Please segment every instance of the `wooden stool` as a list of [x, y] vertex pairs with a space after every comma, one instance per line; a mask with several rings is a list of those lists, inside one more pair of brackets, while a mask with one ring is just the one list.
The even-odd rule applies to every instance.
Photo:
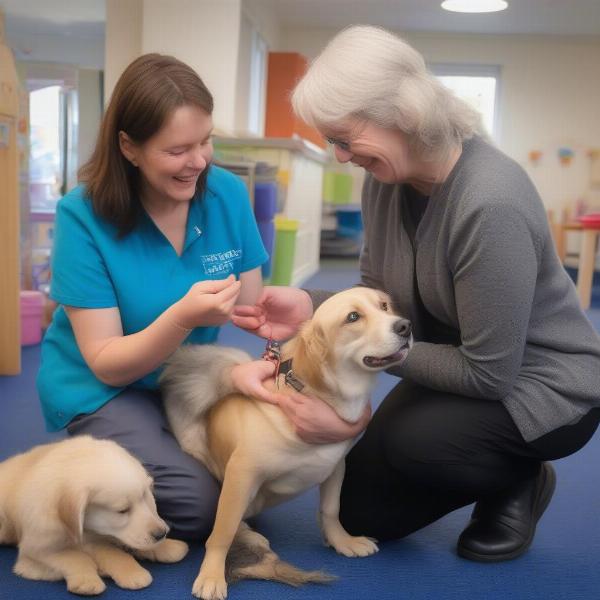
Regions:
[[590, 307], [596, 254], [597, 239], [600, 234], [600, 227], [596, 226], [589, 226], [579, 223], [583, 235], [582, 244], [579, 259], [577, 281], [577, 289], [582, 308], [586, 310]]
[[590, 307], [597, 243], [597, 239], [600, 234], [600, 224], [570, 220], [557, 223], [554, 218], [553, 210], [548, 212], [551, 230], [559, 258], [563, 264], [566, 256], [566, 236], [568, 232], [581, 232], [583, 237], [578, 263], [577, 290], [582, 308], [586, 310]]

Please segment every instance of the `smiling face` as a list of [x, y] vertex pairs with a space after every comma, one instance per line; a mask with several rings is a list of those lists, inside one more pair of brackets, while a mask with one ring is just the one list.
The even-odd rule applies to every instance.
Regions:
[[310, 389], [310, 393], [328, 402], [340, 417], [350, 422], [355, 422], [359, 419], [372, 392], [377, 372], [404, 361], [412, 345], [411, 323], [392, 311], [390, 297], [383, 292], [365, 287], [356, 287], [333, 295], [319, 306], [311, 319], [305, 323], [298, 335], [284, 346], [283, 354], [293, 359], [293, 373], [297, 379]]
[[116, 539], [129, 548], [142, 550], [152, 548], [167, 535], [169, 529], [166, 523], [158, 516], [155, 502], [152, 492], [152, 481], [141, 464], [121, 448], [109, 448], [101, 463], [96, 465], [94, 479], [100, 478], [101, 484], [95, 483], [91, 489], [83, 517], [83, 530]]
[[139, 168], [142, 180], [142, 203], [155, 205], [169, 204], [189, 201], [195, 194], [197, 180], [210, 163], [213, 153], [211, 138], [213, 126], [212, 117], [197, 106], [185, 105], [177, 108], [156, 134], [142, 144], [135, 144], [124, 132], [120, 132], [120, 146], [125, 157]]
[[389, 296], [383, 292], [368, 288], [358, 287], [335, 294], [324, 302], [315, 312], [308, 330], [302, 334], [319, 342], [326, 350], [322, 362], [335, 369], [359, 369], [365, 371], [376, 372], [400, 363], [405, 359], [412, 344], [411, 326], [409, 321], [393, 313]]
[[406, 135], [398, 129], [390, 129], [381, 127], [371, 122], [350, 119], [335, 130], [324, 132], [328, 141], [333, 145], [336, 159], [342, 163], [350, 162], [368, 171], [379, 181], [383, 183], [397, 183], [407, 181], [412, 177], [412, 162]]
[[[363, 369], [378, 371], [400, 363], [405, 359], [412, 344], [411, 326], [409, 321], [393, 313], [390, 296], [380, 291], [366, 288], [358, 288], [342, 292], [329, 299], [333, 306], [325, 308], [330, 312], [327, 325], [332, 331], [337, 329], [335, 347], [336, 364], [351, 363]], [[331, 309], [335, 310], [338, 318], [333, 318]]]

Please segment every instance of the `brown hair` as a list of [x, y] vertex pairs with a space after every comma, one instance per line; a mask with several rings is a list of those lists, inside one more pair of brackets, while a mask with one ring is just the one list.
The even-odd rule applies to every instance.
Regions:
[[[197, 106], [211, 116], [213, 108], [213, 98], [201, 79], [191, 67], [173, 57], [152, 53], [140, 56], [127, 67], [118, 80], [102, 122], [94, 150], [90, 159], [79, 170], [79, 179], [86, 184], [86, 191], [91, 200], [95, 212], [117, 227], [120, 235], [124, 236], [134, 228], [141, 210], [139, 195], [139, 171], [122, 154], [119, 143], [119, 131], [124, 131], [135, 144], [142, 144], [157, 133], [176, 108], [186, 105]], [[208, 165], [199, 178], [196, 187], [197, 197], [203, 192], [208, 171]]]

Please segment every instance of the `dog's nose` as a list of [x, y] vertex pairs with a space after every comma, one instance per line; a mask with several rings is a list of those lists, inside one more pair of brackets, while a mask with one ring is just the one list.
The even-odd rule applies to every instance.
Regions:
[[412, 329], [411, 323], [409, 320], [400, 318], [396, 321], [393, 326], [393, 330], [398, 336], [405, 337], [410, 337]]
[[157, 542], [158, 542], [165, 538], [168, 532], [168, 528], [160, 528], [151, 532], [151, 537]]

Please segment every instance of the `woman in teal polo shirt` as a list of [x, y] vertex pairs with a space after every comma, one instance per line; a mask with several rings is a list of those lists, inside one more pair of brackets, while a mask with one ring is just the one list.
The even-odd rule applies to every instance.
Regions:
[[[211, 164], [212, 104], [211, 94], [193, 69], [172, 57], [150, 54], [138, 58], [124, 71], [115, 88], [101, 126], [94, 154], [79, 173], [83, 183], [58, 202], [52, 266], [51, 296], [59, 305], [43, 342], [38, 388], [48, 430], [66, 428], [71, 435], [88, 434], [117, 441], [141, 460], [154, 479], [157, 507], [177, 538], [196, 538], [210, 533], [219, 492], [217, 484], [202, 465], [182, 451], [168, 429], [156, 380], [161, 363], [182, 343], [215, 343], [219, 326], [228, 321], [235, 302], [254, 303], [262, 289], [260, 267], [267, 259], [244, 185], [236, 176]], [[244, 392], [271, 374], [271, 364], [260, 360], [261, 375], [248, 377], [242, 367], [234, 367], [233, 381], [245, 381], [239, 387]]]

